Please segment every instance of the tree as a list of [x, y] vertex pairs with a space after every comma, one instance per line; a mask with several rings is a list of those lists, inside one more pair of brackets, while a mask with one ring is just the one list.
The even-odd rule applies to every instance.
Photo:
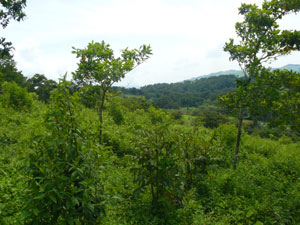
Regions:
[[72, 53], [76, 54], [77, 58], [81, 59], [78, 65], [78, 69], [73, 73], [73, 77], [75, 81], [80, 81], [84, 85], [94, 85], [98, 87], [98, 112], [100, 124], [99, 133], [100, 142], [101, 144], [103, 121], [103, 110], [105, 99], [107, 93], [111, 88], [113, 84], [121, 80], [125, 75], [143, 62], [148, 59], [151, 54], [151, 50], [150, 46], [143, 45], [138, 49], [129, 50], [128, 48], [121, 51], [121, 55], [118, 57], [115, 56], [113, 50], [111, 49], [109, 44], [107, 44], [103, 41], [100, 43], [91, 41], [85, 49], [77, 49], [73, 47], [74, 51]]
[[222, 114], [218, 112], [214, 111], [204, 111], [202, 114], [202, 120], [204, 127], [209, 128], [217, 128], [220, 124], [224, 124], [224, 123], [228, 122], [228, 119]]
[[[26, 0], [0, 0], [1, 7], [0, 12], [0, 23], [2, 27], [2, 28], [6, 28], [9, 23], [11, 19], [18, 21], [24, 20], [25, 14], [23, 10], [25, 8], [26, 4]], [[12, 57], [11, 53], [10, 53], [13, 48], [11, 42], [6, 42], [5, 38], [1, 37], [0, 40], [0, 44], [3, 48], [0, 48], [0, 57], [1, 61], [5, 59], [11, 59]]]
[[236, 23], [235, 27], [237, 35], [239, 38], [239, 44], [235, 44], [233, 38], [225, 44], [224, 50], [230, 54], [230, 60], [237, 60], [245, 76], [237, 81], [237, 90], [230, 94], [220, 97], [220, 101], [225, 108], [232, 113], [237, 114], [238, 122], [238, 130], [235, 151], [233, 167], [236, 168], [238, 155], [240, 147], [242, 125], [245, 113], [250, 109], [258, 109], [259, 97], [255, 92], [251, 91], [253, 81], [259, 77], [265, 63], [274, 60], [279, 56], [288, 54], [293, 50], [299, 49], [299, 31], [294, 31], [280, 30], [277, 22], [285, 15], [289, 13], [300, 11], [300, 0], [289, 1], [283, 0], [273, 0], [271, 1], [264, 1], [261, 8], [254, 4], [242, 4], [238, 13], [244, 16], [244, 21]]
[[91, 134], [79, 124], [80, 108], [76, 94], [73, 97], [69, 92], [69, 87], [71, 83], [61, 79], [57, 89], [51, 93], [51, 104], [46, 113], [44, 123], [47, 129], [46, 134], [32, 138], [32, 147], [34, 150], [27, 156], [28, 166], [25, 170], [27, 177], [28, 190], [25, 194], [23, 216], [25, 224], [98, 224], [97, 222], [104, 211], [103, 196], [103, 186], [100, 181], [99, 173], [94, 170], [96, 157], [93, 153], [96, 147], [87, 137]]
[[[261, 106], [264, 111], [268, 113], [268, 119], [270, 126], [281, 126], [281, 128], [285, 128], [287, 125], [290, 130], [297, 131], [299, 136], [300, 132], [300, 74], [296, 72], [292, 71], [284, 70], [277, 70], [271, 71], [267, 69], [262, 72], [260, 77], [255, 81], [255, 85], [258, 93], [260, 92], [261, 101]], [[299, 40], [300, 43], [300, 37]]]
[[28, 89], [28, 91], [33, 92], [34, 92], [39, 96], [39, 100], [43, 101], [47, 103], [49, 102], [50, 98], [50, 92], [56, 88], [57, 88], [57, 83], [53, 80], [49, 79], [49, 80], [43, 75], [39, 74], [35, 74], [32, 78], [28, 79], [26, 82]]
[[12, 108], [19, 111], [24, 110], [30, 110], [32, 106], [33, 102], [33, 96], [29, 93], [28, 93], [26, 89], [19, 86], [14, 82], [6, 82], [6, 81], [2, 83], [1, 88], [2, 93], [0, 96], [0, 100], [3, 104], [3, 106]]
[[151, 200], [151, 211], [155, 216], [159, 218], [159, 224], [174, 224], [174, 220], [176, 217], [176, 213], [175, 209], [182, 206], [182, 202], [183, 188], [179, 185], [182, 183], [182, 179], [180, 175], [180, 167], [178, 161], [179, 154], [178, 151], [179, 149], [177, 144], [179, 143], [177, 139], [179, 135], [172, 132], [167, 118], [158, 111], [152, 110], [152, 116], [161, 118], [160, 122], [153, 126], [147, 126], [147, 128], [140, 130], [141, 134], [139, 138], [136, 140], [139, 152], [135, 157], [139, 166], [131, 169], [134, 174], [135, 180], [139, 187], [134, 192], [136, 197], [147, 190], [150, 190]]
[[23, 72], [18, 71], [16, 67], [16, 63], [12, 60], [6, 60], [6, 62], [2, 64], [0, 61], [0, 84], [4, 82], [4, 81], [11, 82], [16, 82], [19, 86], [24, 87], [25, 87], [26, 77], [21, 73]]

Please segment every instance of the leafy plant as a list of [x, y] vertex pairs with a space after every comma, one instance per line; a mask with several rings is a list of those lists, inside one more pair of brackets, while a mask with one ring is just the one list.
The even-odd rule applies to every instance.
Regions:
[[137, 155], [138, 167], [132, 169], [135, 175], [135, 182], [139, 183], [139, 188], [135, 190], [135, 194], [137, 197], [140, 193], [145, 191], [147, 187], [149, 187], [151, 196], [151, 213], [160, 220], [159, 224], [174, 224], [175, 210], [176, 208], [181, 206], [182, 202], [183, 186], [180, 179], [179, 172], [180, 168], [178, 164], [178, 157], [175, 138], [170, 132], [167, 124], [164, 124], [153, 127], [154, 129], [149, 130], [149, 129], [141, 131], [141, 137], [138, 145], [140, 149], [140, 154]]
[[32, 107], [33, 101], [33, 97], [32, 95], [28, 93], [26, 89], [19, 86], [14, 82], [3, 82], [2, 85], [2, 95], [0, 95], [0, 99], [3, 103], [4, 106], [12, 107], [13, 109], [21, 111], [22, 110], [28, 110]]
[[78, 115], [80, 111], [76, 97], [69, 94], [68, 88], [69, 82], [61, 80], [56, 91], [52, 92], [51, 101], [52, 101], [45, 118], [45, 125], [48, 129], [48, 133], [42, 136], [34, 137], [32, 141], [32, 152], [28, 157], [28, 167], [26, 171], [28, 187], [27, 194], [24, 199], [25, 205], [23, 212], [23, 217], [26, 224], [96, 224], [104, 211], [102, 196], [103, 194], [103, 187], [93, 168], [93, 162], [96, 157], [92, 155], [96, 148], [87, 138], [88, 134], [80, 126], [78, 119]]
[[238, 127], [237, 138], [234, 156], [233, 166], [236, 170], [240, 148], [241, 134], [244, 117], [246, 112], [249, 111], [254, 114], [264, 113], [260, 107], [260, 96], [255, 83], [255, 79], [259, 78], [264, 68], [263, 63], [269, 62], [275, 59], [279, 56], [286, 55], [295, 50], [299, 49], [300, 43], [299, 38], [300, 34], [299, 31], [288, 31], [279, 29], [278, 21], [284, 16], [292, 12], [298, 12], [300, 8], [299, 0], [291, 1], [280, 0], [278, 1], [264, 1], [261, 8], [254, 4], [242, 4], [238, 11], [245, 19], [241, 22], [237, 22], [235, 26], [237, 34], [239, 38], [239, 43], [235, 44], [233, 38], [225, 44], [224, 50], [230, 54], [230, 60], [238, 62], [244, 74], [242, 79], [237, 80], [237, 91], [220, 97], [219, 99], [222, 105], [232, 114], [237, 115], [238, 121]]
[[[23, 11], [26, 5], [26, 0], [3, 0], [1, 1], [0, 2], [1, 6], [0, 15], [0, 24], [2, 28], [6, 28], [9, 23], [11, 19], [18, 21], [20, 21], [24, 19], [25, 15], [24, 11]], [[11, 51], [13, 49], [12, 44], [11, 42], [7, 42], [5, 41], [6, 39], [2, 37], [0, 39], [0, 44], [3, 48], [0, 48], [0, 60], [1, 64], [4, 61], [9, 60], [12, 58]]]
[[101, 143], [102, 134], [103, 118], [103, 109], [106, 96], [107, 93], [111, 88], [114, 83], [119, 81], [124, 78], [126, 74], [132, 70], [137, 66], [149, 58], [149, 55], [152, 55], [150, 46], [143, 45], [138, 49], [129, 50], [128, 48], [122, 50], [120, 57], [115, 57], [114, 53], [109, 44], [107, 44], [103, 41], [100, 43], [91, 41], [85, 49], [77, 49], [73, 47], [74, 51], [72, 53], [76, 54], [77, 58], [82, 58], [78, 64], [78, 69], [73, 75], [74, 80], [78, 81], [84, 85], [95, 85], [98, 90], [98, 100], [97, 98], [100, 125], [99, 130], [99, 143]]

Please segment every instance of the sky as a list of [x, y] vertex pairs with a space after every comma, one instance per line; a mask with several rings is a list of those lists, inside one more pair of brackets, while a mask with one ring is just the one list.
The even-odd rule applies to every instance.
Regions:
[[[242, 3], [255, 3], [261, 6], [262, 0], [83, 0], [28, 0], [25, 12], [27, 16], [25, 20], [21, 22], [12, 21], [7, 28], [1, 30], [1, 36], [12, 42], [15, 48], [14, 57], [18, 68], [25, 76], [30, 77], [37, 73], [43, 74], [49, 79], [59, 80], [67, 71], [69, 80], [77, 67], [78, 60], [72, 52], [72, 47], [79, 48], [85, 48], [90, 41], [100, 42], [104, 39], [117, 54], [124, 48], [137, 48], [143, 44], [150, 44], [153, 54], [148, 60], [129, 73], [118, 85], [126, 87], [137, 87], [157, 83], [173, 83], [215, 72], [239, 68], [236, 62], [229, 61], [229, 55], [223, 51], [224, 44], [231, 38], [236, 38], [234, 25], [237, 21], [241, 21], [242, 17], [238, 15], [238, 8]], [[300, 52], [281, 57], [269, 66], [280, 67], [289, 64], [300, 64]], [[300, 15], [291, 14], [285, 17], [279, 24], [282, 29], [299, 29]]]

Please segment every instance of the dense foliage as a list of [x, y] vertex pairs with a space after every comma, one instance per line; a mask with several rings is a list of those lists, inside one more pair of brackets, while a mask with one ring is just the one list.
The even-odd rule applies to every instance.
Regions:
[[[237, 137], [234, 162], [234, 168], [236, 168], [240, 145], [241, 137], [241, 131], [246, 112], [257, 115], [266, 112], [260, 109], [261, 103], [265, 101], [265, 94], [263, 93], [266, 89], [264, 83], [268, 83], [268, 79], [264, 80], [266, 71], [272, 72], [264, 67], [264, 63], [277, 59], [277, 57], [289, 54], [293, 51], [300, 50], [300, 31], [294, 30], [281, 30], [279, 26], [279, 20], [286, 15], [300, 11], [300, 0], [295, 0], [288, 3], [285, 1], [264, 1], [260, 8], [255, 4], [242, 4], [239, 10], [239, 14], [243, 16], [243, 21], [235, 24], [236, 33], [238, 38], [237, 44], [232, 38], [226, 43], [223, 50], [230, 54], [230, 60], [237, 61], [244, 74], [244, 78], [237, 80], [237, 87], [236, 91], [220, 97], [219, 99], [224, 108], [229, 112], [237, 117], [239, 122], [238, 127]], [[273, 109], [265, 107], [266, 111], [271, 111]], [[276, 74], [276, 71], [272, 73]]]
[[103, 212], [104, 208], [101, 201], [103, 186], [100, 181], [101, 179], [94, 169], [93, 163], [95, 159], [93, 148], [97, 148], [90, 139], [86, 138], [89, 132], [80, 128], [79, 123], [79, 115], [80, 109], [76, 103], [75, 96], [71, 96], [67, 88], [68, 83], [62, 80], [57, 89], [52, 95], [51, 104], [45, 116], [45, 125], [48, 131], [43, 135], [32, 137], [31, 141], [33, 152], [28, 155], [28, 162], [29, 166], [26, 169], [26, 181], [28, 184], [28, 191], [24, 200], [25, 204], [23, 215], [26, 224], [95, 224], [97, 220]]
[[102, 141], [103, 108], [107, 93], [111, 88], [113, 84], [121, 80], [129, 72], [149, 58], [152, 53], [150, 45], [143, 45], [138, 49], [134, 49], [130, 50], [126, 48], [121, 51], [121, 56], [117, 57], [114, 53], [109, 44], [107, 44], [103, 41], [100, 43], [91, 41], [85, 49], [77, 49], [73, 47], [74, 51], [72, 53], [76, 54], [77, 58], [81, 58], [76, 71], [73, 75], [74, 80], [80, 85], [87, 86], [94, 86], [95, 94], [96, 94], [99, 116], [99, 120], [100, 124], [99, 129], [99, 142]]
[[[248, 68], [250, 72], [256, 71], [254, 81], [238, 80], [236, 92], [227, 95], [227, 109], [243, 114], [239, 121], [220, 113], [212, 103], [220, 93], [234, 90], [235, 76], [220, 76], [173, 84], [150, 85], [140, 89], [122, 89], [123, 95], [111, 91], [111, 85], [147, 58], [151, 51], [149, 45], [137, 50], [124, 50], [121, 57], [115, 57], [108, 44], [92, 42], [87, 49], [73, 49], [81, 59], [78, 70], [74, 74], [75, 83], [61, 79], [58, 84], [38, 73], [27, 80], [10, 59], [0, 66], [0, 225], [22, 224], [60, 224], [64, 225], [97, 224], [117, 225], [122, 224], [184, 225], [247, 224], [300, 224], [300, 189], [299, 81], [300, 74], [296, 72], [265, 69], [261, 66], [252, 70], [252, 63]], [[263, 2], [264, 12], [279, 13], [288, 11], [295, 12], [300, 8], [299, 0], [286, 1]], [[250, 14], [250, 22], [259, 15], [258, 23], [266, 17], [255, 5], [241, 5], [241, 14]], [[298, 44], [299, 38], [295, 41], [286, 33], [280, 47], [285, 51]], [[26, 1], [0, 1], [7, 8], [19, 3], [19, 14]], [[156, 105], [167, 108], [202, 106], [189, 110], [162, 110]], [[232, 55], [247, 61], [249, 56], [244, 52], [234, 51]], [[239, 163], [231, 164], [236, 158], [234, 149], [238, 139], [239, 145]], [[101, 111], [106, 120], [99, 120], [99, 95]], [[238, 48], [230, 42], [228, 48]], [[164, 103], [162, 92], [168, 97]], [[252, 107], [258, 103], [262, 104], [260, 108]], [[245, 108], [250, 116], [246, 118]], [[249, 96], [258, 97], [249, 100]], [[268, 125], [276, 128], [271, 130]]]
[[159, 107], [166, 109], [174, 109], [184, 107], [196, 107], [207, 104], [215, 104], [216, 106], [217, 101], [216, 100], [219, 95], [234, 91], [235, 89], [235, 83], [236, 77], [233, 75], [221, 75], [221, 76], [205, 78], [200, 79], [191, 81], [187, 81], [169, 84], [157, 84], [144, 86], [139, 89], [133, 88], [115, 88], [115, 90], [121, 90], [125, 94], [134, 95], [138, 95], [143, 96]]
[[33, 95], [29, 94], [26, 89], [19, 86], [13, 81], [14, 82], [3, 82], [1, 86], [2, 95], [0, 96], [0, 100], [4, 108], [5, 107], [11, 107], [15, 109], [16, 110], [30, 110], [31, 107], [33, 102]]
[[[10, 21], [13, 20], [20, 21], [24, 19], [25, 15], [24, 10], [25, 5], [26, 7], [26, 0], [1, 0], [0, 3], [0, 24], [2, 28], [6, 28]], [[13, 49], [12, 44], [11, 42], [7, 42], [5, 37], [0, 37], [0, 59], [1, 63], [4, 61], [9, 60], [13, 57], [12, 56], [11, 50]]]
[[[0, 151], [0, 193], [1, 224], [15, 224], [32, 223], [57, 224], [231, 224], [270, 224], [275, 223], [296, 224], [299, 219], [299, 206], [300, 198], [298, 194], [300, 163], [299, 144], [284, 136], [277, 141], [248, 135], [244, 132], [239, 165], [236, 171], [232, 170], [233, 151], [236, 129], [234, 125], [225, 124], [213, 129], [207, 129], [200, 125], [194, 126], [184, 117], [175, 121], [171, 115], [151, 106], [141, 108], [138, 104], [136, 109], [125, 104], [129, 100], [115, 97], [107, 101], [105, 115], [104, 143], [101, 147], [97, 144], [98, 125], [97, 112], [80, 105], [77, 96], [71, 97], [63, 86], [52, 94], [51, 104], [47, 105], [35, 100], [32, 112], [16, 111], [12, 108], [1, 108]], [[114, 110], [122, 112], [122, 123], [115, 119]]]

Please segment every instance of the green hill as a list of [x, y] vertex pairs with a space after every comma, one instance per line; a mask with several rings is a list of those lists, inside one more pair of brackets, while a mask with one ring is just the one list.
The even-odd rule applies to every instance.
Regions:
[[[136, 88], [124, 88], [116, 87], [113, 89], [121, 91], [124, 94], [128, 95], [143, 96], [159, 107], [162, 108], [168, 109], [186, 107], [198, 107], [202, 105], [215, 105], [217, 97], [225, 93], [235, 90], [236, 85], [235, 83], [236, 77], [240, 77], [243, 75], [242, 71], [234, 70], [229, 70], [209, 74], [180, 82], [168, 84], [169, 83], [162, 83], [144, 86], [138, 89]], [[276, 69], [285, 69], [300, 72], [300, 65], [289, 64], [283, 67]]]
[[119, 88], [115, 87], [115, 91], [116, 90], [122, 91], [123, 94], [130, 95], [138, 95], [143, 96], [159, 107], [167, 109], [185, 107], [197, 107], [206, 104], [216, 104], [216, 98], [220, 95], [233, 91], [235, 89], [235, 85], [236, 75], [221, 75], [200, 79], [187, 81], [168, 84], [166, 83], [157, 84], [144, 86], [139, 89], [133, 88]]

